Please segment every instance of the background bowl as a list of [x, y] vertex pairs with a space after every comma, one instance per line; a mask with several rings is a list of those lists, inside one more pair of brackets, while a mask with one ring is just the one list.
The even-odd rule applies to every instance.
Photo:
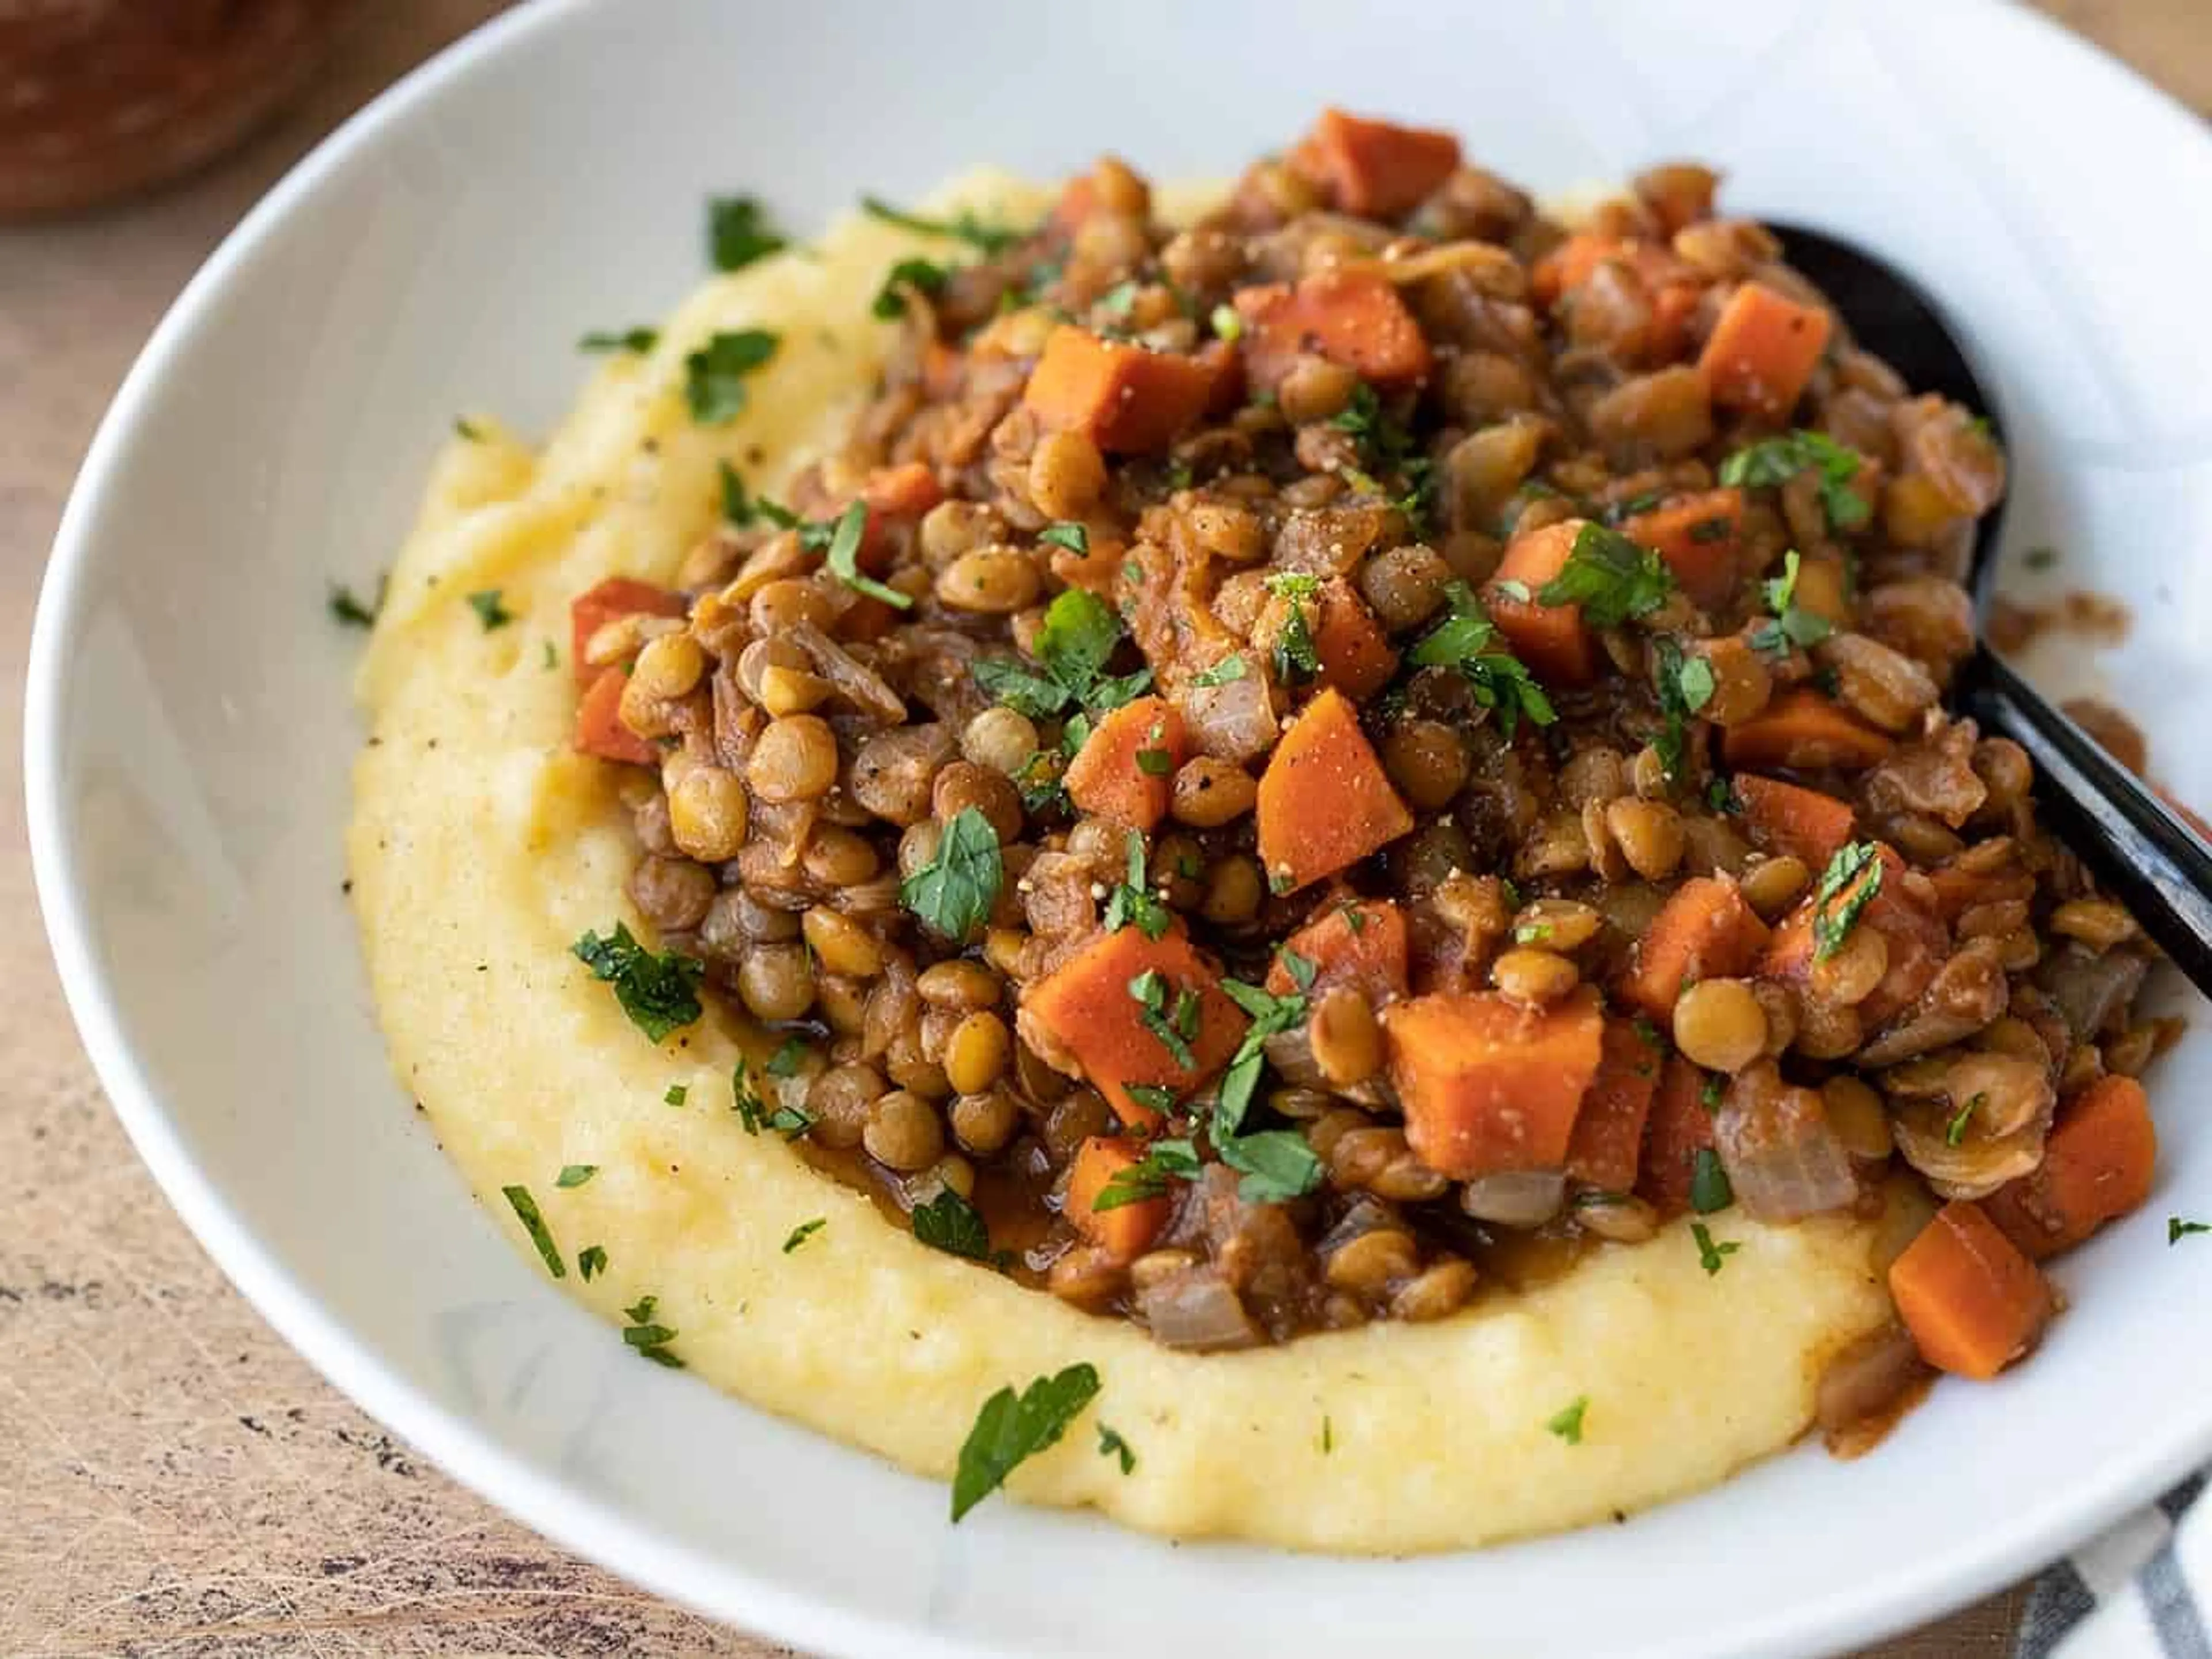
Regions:
[[751, 190], [803, 228], [868, 190], [900, 198], [978, 159], [1056, 175], [1111, 146], [1157, 177], [1221, 173], [1288, 139], [1324, 100], [1453, 126], [1477, 160], [1541, 191], [1618, 177], [1653, 158], [1697, 154], [1729, 170], [1729, 205], [1828, 227], [1881, 250], [1928, 283], [1990, 367], [2015, 447], [2008, 546], [2063, 550], [2035, 582], [2112, 592], [2136, 612], [2130, 648], [2100, 665], [2184, 799], [2212, 803], [2212, 747], [2194, 738], [2212, 599], [2197, 552], [2212, 533], [2212, 349], [2189, 275], [2212, 265], [2212, 145], [2194, 119], [2052, 27], [1996, 3], [1719, 6], [1668, 0], [1516, 9], [1385, 0], [1352, 10], [1310, 0], [1052, 9], [951, 3], [911, 13], [846, 0], [794, 8], [667, 0], [652, 9], [551, 0], [497, 22], [405, 82], [316, 153], [230, 239], [179, 301], [125, 384], [91, 452], [60, 534], [34, 640], [26, 739], [33, 853], [55, 953], [88, 1047], [140, 1151], [209, 1249], [277, 1326], [341, 1387], [460, 1478], [566, 1543], [668, 1595], [793, 1642], [839, 1652], [1334, 1655], [1347, 1640], [1405, 1653], [1737, 1656], [1817, 1652], [1896, 1628], [2018, 1577], [2212, 1453], [2212, 1326], [2179, 1316], [2212, 1254], [2166, 1247], [2164, 1214], [2212, 1215], [2212, 1134], [2185, 1103], [2212, 1085], [2212, 1038], [2196, 1032], [2153, 1079], [2168, 1147], [2154, 1206], [2059, 1270], [2077, 1303], [2035, 1363], [1991, 1387], [1945, 1386], [1869, 1460], [1840, 1466], [1808, 1449], [1621, 1527], [1456, 1558], [1358, 1564], [1160, 1540], [1001, 1502], [949, 1529], [942, 1492], [635, 1359], [497, 1237], [390, 1079], [340, 889], [357, 638], [327, 624], [325, 583], [370, 584], [410, 522], [426, 464], [457, 410], [495, 407], [524, 430], [547, 428], [580, 382], [575, 336], [656, 316], [700, 275], [702, 198]]

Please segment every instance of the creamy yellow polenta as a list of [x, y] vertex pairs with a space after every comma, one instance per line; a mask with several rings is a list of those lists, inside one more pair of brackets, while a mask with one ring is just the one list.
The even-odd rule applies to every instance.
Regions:
[[[1795, 1439], [1808, 1425], [1822, 1358], [1887, 1316], [1866, 1225], [1832, 1219], [1771, 1230], [1727, 1214], [1711, 1231], [1741, 1247], [1709, 1275], [1686, 1225], [1638, 1248], [1605, 1247], [1563, 1280], [1432, 1325], [1379, 1324], [1237, 1355], [1191, 1356], [918, 1243], [773, 1136], [746, 1136], [729, 1102], [740, 1036], [716, 1015], [656, 1048], [569, 951], [579, 935], [630, 916], [622, 890], [635, 850], [609, 766], [570, 752], [575, 691], [567, 663], [569, 599], [612, 573], [665, 581], [715, 517], [720, 459], [771, 490], [804, 459], [831, 445], [868, 392], [890, 337], [867, 306], [887, 266], [927, 243], [883, 223], [854, 220], [818, 245], [710, 282], [669, 319], [651, 353], [608, 362], [549, 443], [533, 450], [479, 416], [439, 459], [416, 527], [399, 556], [360, 683], [375, 740], [360, 759], [349, 854], [365, 950], [396, 1069], [451, 1154], [531, 1261], [538, 1258], [499, 1189], [527, 1185], [565, 1252], [602, 1245], [605, 1273], [564, 1285], [607, 1316], [649, 1293], [693, 1376], [927, 1475], [946, 1478], [980, 1405], [994, 1390], [1088, 1360], [1103, 1378], [1098, 1401], [1058, 1447], [1020, 1467], [1009, 1490], [1028, 1502], [1096, 1507], [1136, 1527], [1357, 1553], [1453, 1549], [1601, 1520], [1707, 1486]], [[695, 426], [682, 398], [684, 356], [717, 329], [774, 327], [783, 343], [732, 425]], [[940, 198], [1012, 216], [1041, 211], [1038, 191], [979, 175]], [[1112, 1423], [1138, 1455], [1133, 1474], [1098, 1452], [1091, 1419]], [[465, 596], [494, 588], [514, 622], [488, 632]], [[1577, 1445], [1546, 1426], [1577, 1399], [1588, 1401]], [[587, 1185], [556, 1189], [560, 1169], [597, 1164]], [[815, 1217], [825, 1224], [788, 1255], [785, 1241]]]

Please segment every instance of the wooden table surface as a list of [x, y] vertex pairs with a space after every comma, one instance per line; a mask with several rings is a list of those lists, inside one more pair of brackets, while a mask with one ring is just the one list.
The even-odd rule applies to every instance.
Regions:
[[[398, 73], [496, 10], [501, 0], [388, 0], [343, 44], [323, 80], [286, 118], [239, 154], [167, 194], [76, 222], [0, 232], [0, 949], [8, 990], [0, 1013], [0, 1656], [150, 1655], [173, 1659], [244, 1659], [244, 1656], [679, 1653], [757, 1658], [783, 1650], [699, 1620], [567, 1555], [450, 1482], [332, 1390], [264, 1325], [200, 1252], [139, 1164], [106, 1105], [69, 1023], [43, 943], [24, 844], [21, 779], [21, 673], [35, 591], [62, 502], [97, 418], [148, 331], [207, 252], [294, 158]], [[2201, 109], [2212, 111], [2212, 35], [2201, 0], [2047, 0], [2045, 6]], [[2007, 1650], [2017, 1592], [1875, 1650], [1885, 1659], [1994, 1659]]]

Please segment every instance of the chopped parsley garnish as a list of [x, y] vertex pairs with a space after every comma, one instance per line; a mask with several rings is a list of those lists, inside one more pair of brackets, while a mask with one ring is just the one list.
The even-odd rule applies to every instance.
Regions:
[[329, 585], [328, 607], [332, 618], [342, 625], [367, 629], [372, 627], [384, 604], [387, 579], [380, 577], [374, 601], [370, 605], [363, 605], [345, 585], [332, 583]]
[[503, 1186], [502, 1192], [542, 1259], [551, 1278], [566, 1278], [566, 1264], [533, 1197], [526, 1187], [520, 1185]]
[[1866, 501], [1849, 487], [1861, 467], [1862, 457], [1855, 451], [1816, 431], [1799, 429], [1778, 437], [1760, 441], [1726, 458], [1717, 475], [1722, 484], [1735, 487], [1778, 487], [1802, 471], [1815, 469], [1819, 475], [1819, 491], [1828, 524], [1835, 530], [1855, 530], [1867, 524], [1871, 512]]
[[1612, 628], [1659, 610], [1674, 588], [1673, 575], [1658, 552], [1641, 546], [1620, 532], [1592, 521], [1581, 529], [1561, 572], [1537, 590], [1537, 601], [1547, 607], [1580, 605], [1585, 620], [1595, 628]]
[[1256, 1204], [1282, 1203], [1311, 1192], [1319, 1183], [1322, 1175], [1322, 1163], [1301, 1132], [1290, 1129], [1273, 1129], [1234, 1136], [1219, 1143], [1217, 1148], [1223, 1164], [1242, 1175], [1238, 1194], [1246, 1202]]
[[799, 1224], [787, 1236], [781, 1247], [781, 1253], [790, 1255], [800, 1248], [812, 1237], [826, 1226], [826, 1218], [817, 1217]]
[[[1141, 774], [1150, 776], [1169, 776], [1175, 769], [1172, 753], [1165, 748], [1147, 745], [1136, 750], [1133, 757], [1138, 769]], [[1162, 737], [1162, 727], [1157, 724], [1147, 737], [1147, 744], [1157, 744]]]
[[489, 633], [512, 623], [515, 617], [503, 606], [501, 590], [494, 589], [469, 593], [465, 600], [479, 620], [483, 631]]
[[1231, 305], [1225, 302], [1215, 305], [1209, 315], [1209, 325], [1217, 337], [1227, 343], [1235, 344], [1242, 337], [1245, 329], [1243, 319]]
[[1099, 1455], [1118, 1457], [1121, 1473], [1125, 1476], [1133, 1473], [1137, 1462], [1136, 1455], [1123, 1437], [1115, 1430], [1102, 1422], [1097, 1425]]
[[655, 328], [640, 325], [617, 332], [592, 331], [586, 334], [579, 341], [579, 349], [596, 353], [623, 352], [637, 355], [649, 354], [658, 342], [659, 331]]
[[1211, 689], [1244, 678], [1249, 670], [1243, 655], [1232, 653], [1221, 659], [1211, 666], [1193, 676], [1193, 685]]
[[741, 528], [750, 527], [757, 520], [764, 520], [781, 529], [797, 529], [802, 525], [798, 516], [764, 496], [750, 496], [740, 474], [726, 461], [718, 463], [721, 500], [721, 517], [733, 526]]
[[598, 1171], [599, 1166], [592, 1164], [568, 1164], [562, 1169], [556, 1179], [556, 1187], [562, 1189], [569, 1189], [580, 1187], [589, 1182]]
[[550, 671], [557, 667], [559, 659], [556, 648], [551, 640], [543, 641], [542, 668]]
[[1318, 967], [1316, 963], [1284, 946], [1278, 949], [1277, 957], [1300, 994], [1310, 991], [1318, 974]]
[[769, 1108], [752, 1083], [748, 1063], [740, 1059], [732, 1073], [732, 1103], [745, 1133], [757, 1136], [764, 1129], [782, 1135], [787, 1140], [799, 1139], [814, 1126], [815, 1115], [802, 1107], [786, 1103]]
[[1700, 1086], [1698, 1099], [1701, 1107], [1709, 1113], [1717, 1112], [1722, 1103], [1726, 1086], [1722, 1077], [1715, 1074], [1707, 1076]]
[[487, 434], [473, 422], [466, 417], [456, 417], [453, 424], [453, 428], [456, 435], [467, 441], [473, 442], [484, 442]]
[[860, 204], [869, 216], [915, 233], [952, 238], [969, 243], [988, 258], [1022, 240], [1029, 233], [1021, 229], [986, 224], [968, 210], [961, 210], [951, 221], [932, 219], [902, 210], [873, 196], [865, 196]]
[[1319, 579], [1307, 573], [1283, 572], [1269, 575], [1266, 580], [1267, 591], [1285, 601], [1285, 617], [1271, 650], [1272, 665], [1276, 680], [1285, 685], [1304, 684], [1318, 676], [1322, 668], [1308, 608], [1319, 590]]
[[1102, 922], [1109, 933], [1133, 923], [1147, 939], [1161, 939], [1173, 924], [1173, 913], [1147, 889], [1145, 841], [1139, 831], [1125, 831], [1127, 865], [1125, 878], [1109, 895]]
[[1687, 721], [1711, 702], [1717, 685], [1713, 669], [1707, 659], [1686, 653], [1674, 636], [1662, 635], [1655, 641], [1655, 690], [1665, 726], [1652, 742], [1669, 781], [1680, 775], [1686, 752]]
[[964, 807], [943, 830], [935, 855], [900, 885], [901, 902], [926, 925], [951, 941], [964, 940], [989, 915], [998, 899], [1004, 877], [999, 838], [989, 820], [975, 806]]
[[1692, 1224], [1692, 1233], [1698, 1252], [1700, 1265], [1709, 1276], [1721, 1273], [1726, 1257], [1737, 1252], [1741, 1248], [1740, 1243], [1732, 1241], [1716, 1243], [1705, 1223], [1701, 1221]]
[[1093, 1200], [1093, 1211], [1103, 1212], [1162, 1196], [1173, 1182], [1195, 1179], [1202, 1166], [1193, 1141], [1186, 1137], [1158, 1139], [1149, 1145], [1141, 1158], [1116, 1170]]
[[1148, 668], [1120, 678], [1104, 675], [1104, 667], [1122, 637], [1122, 623], [1109, 606], [1088, 590], [1071, 587], [1056, 596], [1048, 608], [1031, 648], [1040, 672], [1017, 659], [981, 659], [971, 670], [979, 686], [996, 701], [1032, 719], [1049, 717], [1079, 706], [1096, 714], [1124, 704], [1150, 688], [1152, 675]]
[[1450, 613], [1413, 645], [1407, 659], [1415, 666], [1455, 667], [1468, 680], [1477, 704], [1497, 711], [1501, 734], [1510, 739], [1523, 716], [1538, 727], [1553, 725], [1558, 716], [1545, 691], [1523, 663], [1498, 643], [1498, 633], [1472, 589], [1462, 580], [1445, 584]]
[[667, 1347], [678, 1333], [656, 1322], [657, 1296], [648, 1295], [623, 1311], [627, 1322], [622, 1332], [623, 1341], [641, 1357], [669, 1368], [682, 1369], [684, 1363]]
[[987, 1224], [980, 1211], [957, 1190], [947, 1185], [927, 1202], [915, 1206], [911, 1214], [914, 1235], [920, 1242], [951, 1255], [988, 1263], [994, 1257]]
[[933, 298], [943, 291], [951, 273], [947, 268], [927, 258], [909, 258], [896, 262], [888, 272], [871, 306], [872, 314], [887, 321], [902, 316], [906, 309], [906, 289]]
[[912, 608], [913, 598], [860, 573], [856, 561], [866, 527], [869, 512], [866, 502], [857, 499], [845, 507], [834, 524], [824, 555], [824, 565], [848, 586], [866, 595], [902, 610]]
[[688, 354], [685, 359], [685, 397], [692, 418], [703, 424], [725, 425], [744, 410], [747, 403], [746, 378], [766, 364], [775, 354], [781, 336], [767, 330], [750, 329], [714, 333], [705, 345]]
[[1078, 555], [1086, 554], [1089, 550], [1087, 529], [1082, 523], [1071, 521], [1055, 521], [1039, 532], [1036, 538], [1040, 544], [1058, 546]]
[[1196, 992], [1180, 987], [1170, 1004], [1169, 981], [1158, 969], [1147, 969], [1127, 981], [1127, 994], [1140, 1006], [1140, 1024], [1162, 1044], [1176, 1064], [1185, 1071], [1195, 1070], [1196, 1061], [1188, 1040], [1196, 1035], [1200, 1007]]
[[688, 1086], [682, 1084], [671, 1084], [663, 1096], [665, 1104], [680, 1107], [685, 1103], [688, 1094]]
[[2212, 1224], [2183, 1219], [2179, 1217], [2169, 1217], [2167, 1232], [2169, 1247], [2179, 1243], [2183, 1237], [2193, 1235], [2212, 1233]]
[[1011, 1386], [1000, 1389], [986, 1401], [959, 1452], [951, 1499], [951, 1518], [956, 1523], [1004, 1482], [1024, 1460], [1054, 1445], [1100, 1391], [1100, 1380], [1095, 1367], [1086, 1363], [1072, 1365], [1051, 1377], [1038, 1377], [1018, 1395]]
[[1319, 1448], [1322, 1454], [1327, 1455], [1333, 1453], [1334, 1443], [1332, 1419], [1325, 1413], [1319, 1437]]
[[708, 246], [713, 268], [722, 272], [734, 271], [782, 249], [787, 244], [769, 222], [766, 210], [757, 198], [749, 196], [709, 198], [708, 207]]
[[1697, 1214], [1706, 1215], [1727, 1209], [1734, 1201], [1733, 1186], [1717, 1152], [1711, 1147], [1698, 1147], [1693, 1155], [1689, 1194], [1690, 1206]]
[[1815, 905], [1812, 927], [1817, 962], [1829, 960], [1838, 953], [1868, 905], [1881, 890], [1882, 868], [1878, 845], [1869, 841], [1849, 844], [1837, 852], [1824, 870], [1815, 890]]
[[586, 1248], [577, 1256], [577, 1267], [580, 1278], [587, 1284], [605, 1269], [609, 1257], [604, 1247], [595, 1244]]
[[1977, 1092], [1962, 1105], [1946, 1125], [1945, 1140], [1948, 1146], [1957, 1147], [1962, 1144], [1977, 1112], [1987, 1101], [1986, 1092]]
[[1794, 549], [1784, 553], [1783, 575], [1762, 582], [1762, 594], [1774, 617], [1753, 631], [1750, 641], [1754, 649], [1774, 657], [1786, 655], [1794, 649], [1808, 649], [1828, 637], [1833, 630], [1831, 623], [1823, 617], [1796, 604], [1794, 597], [1801, 569], [1801, 555]]
[[658, 955], [645, 949], [619, 921], [611, 934], [603, 938], [588, 931], [573, 947], [573, 952], [601, 981], [613, 985], [617, 1001], [635, 1025], [656, 1043], [673, 1032], [698, 1020], [703, 1010], [696, 990], [705, 969], [699, 960], [672, 951]]
[[2022, 555], [2022, 562], [2027, 568], [2039, 571], [2050, 568], [2057, 563], [2060, 556], [2056, 549], [2047, 546], [2038, 546], [2028, 550]]
[[1125, 279], [1110, 288], [1094, 302], [1095, 308], [1115, 318], [1127, 319], [1132, 313], [1140, 286], [1134, 279]]
[[1741, 815], [1744, 810], [1742, 802], [1736, 794], [1731, 780], [1716, 777], [1709, 781], [1705, 793], [1706, 804], [1716, 814]]
[[783, 1041], [765, 1064], [764, 1070], [769, 1076], [779, 1079], [787, 1079], [799, 1075], [810, 1050], [805, 1040], [792, 1035]]
[[1571, 1404], [1547, 1420], [1546, 1426], [1547, 1431], [1570, 1445], [1579, 1445], [1583, 1438], [1584, 1419], [1589, 1401], [1587, 1395], [1577, 1397]]
[[1177, 1105], [1176, 1097], [1172, 1090], [1164, 1085], [1139, 1084], [1124, 1085], [1124, 1092], [1139, 1105], [1164, 1115], [1174, 1111]]
[[[1304, 995], [1276, 996], [1261, 988], [1224, 977], [1220, 988], [1252, 1020], [1222, 1078], [1208, 1133], [1223, 1164], [1243, 1175], [1239, 1195], [1251, 1203], [1279, 1203], [1310, 1192], [1322, 1178], [1322, 1163], [1301, 1133], [1288, 1129], [1244, 1133], [1243, 1127], [1266, 1066], [1264, 1047], [1267, 1038], [1293, 1028], [1307, 1017], [1308, 1006]], [[1295, 957], [1286, 952], [1285, 969], [1296, 979]]]

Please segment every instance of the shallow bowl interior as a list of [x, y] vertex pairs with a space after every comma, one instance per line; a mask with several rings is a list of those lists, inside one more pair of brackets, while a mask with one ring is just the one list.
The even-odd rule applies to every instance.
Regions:
[[2199, 738], [2212, 591], [2193, 579], [2212, 536], [2212, 345], [2187, 273], [2211, 266], [2212, 146], [2186, 115], [2045, 25], [1997, 4], [1603, 3], [1510, 9], [1398, 0], [1069, 7], [556, 3], [507, 17], [404, 85], [302, 167], [223, 248], [161, 328], [103, 428], [64, 526], [34, 643], [27, 752], [40, 885], [74, 1009], [118, 1111], [185, 1217], [266, 1314], [338, 1383], [451, 1470], [546, 1531], [663, 1592], [806, 1646], [843, 1651], [1333, 1655], [1350, 1634], [1408, 1653], [1748, 1656], [1823, 1650], [1927, 1615], [2025, 1571], [2212, 1450], [2212, 1325], [2176, 1316], [2212, 1258], [2166, 1247], [2166, 1213], [2212, 1215], [2212, 1133], [2188, 1104], [2212, 1082], [2212, 1037], [2196, 1033], [2156, 1075], [2167, 1151], [2154, 1211], [2079, 1254], [2059, 1274], [2077, 1303], [2037, 1362], [1991, 1388], [1946, 1387], [1873, 1458], [1846, 1467], [1804, 1451], [1628, 1525], [1462, 1558], [1360, 1564], [1162, 1541], [1000, 1502], [949, 1529], [943, 1492], [635, 1359], [504, 1244], [445, 1164], [386, 1071], [340, 888], [356, 639], [325, 623], [325, 582], [370, 583], [409, 522], [426, 463], [455, 413], [484, 407], [543, 431], [578, 385], [577, 334], [652, 318], [696, 277], [705, 196], [753, 190], [808, 227], [866, 189], [896, 198], [980, 159], [1053, 175], [1117, 148], [1156, 176], [1218, 174], [1285, 139], [1325, 100], [1455, 126], [1480, 161], [1544, 191], [1617, 177], [1655, 158], [1697, 154], [1728, 168], [1729, 204], [1840, 230], [1912, 270], [1965, 324], [2005, 406], [2016, 466], [2008, 544], [2063, 550], [2044, 582], [2113, 592], [2136, 613], [2130, 647], [2094, 664], [2185, 798], [2212, 805], [2212, 750]]

